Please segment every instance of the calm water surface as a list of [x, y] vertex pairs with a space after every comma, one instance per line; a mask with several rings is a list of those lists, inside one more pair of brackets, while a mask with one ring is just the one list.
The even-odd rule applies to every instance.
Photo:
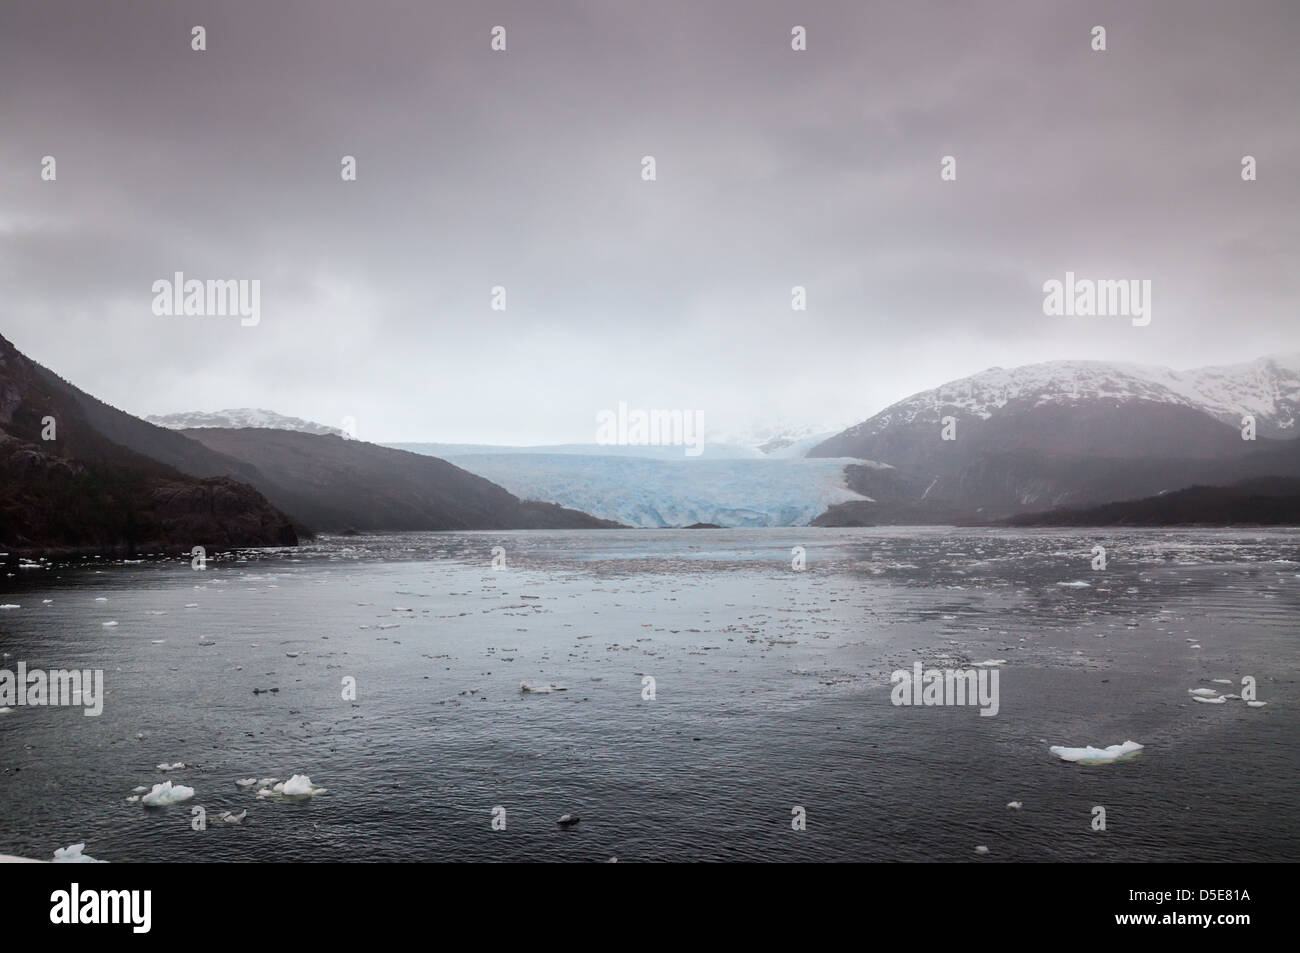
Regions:
[[[211, 561], [202, 573], [179, 561], [22, 570], [0, 582], [1, 668], [103, 668], [107, 690], [102, 717], [85, 718], [78, 708], [21, 707], [0, 715], [0, 852], [43, 858], [74, 841], [106, 860], [818, 860], [919, 861], [1300, 860], [1297, 687], [1300, 659], [1300, 533], [1289, 531], [1132, 531], [1098, 532], [800, 528], [773, 530], [424, 534], [325, 539], [301, 548]], [[957, 668], [1000, 658], [1000, 711], [891, 705], [889, 673], [914, 664]], [[259, 800], [234, 781], [305, 773], [329, 793], [299, 804]], [[1049, 745], [1112, 745], [1131, 739], [1147, 746], [1132, 762], [1092, 766], [1068, 765], [1048, 754]], [[192, 802], [159, 810], [125, 802], [134, 787], [168, 779], [196, 789]], [[1194, 703], [1189, 688], [1239, 692], [1242, 676], [1254, 676], [1264, 708]], [[191, 830], [191, 807], [249, 812], [243, 825]], [[1108, 568], [1090, 569], [1093, 545], [1107, 546]], [[1091, 831], [1092, 807], [1106, 807], [1107, 830]], [[807, 571], [791, 570], [793, 546], [806, 548]], [[793, 807], [806, 810], [807, 830], [791, 830]], [[520, 681], [567, 690], [523, 694]], [[495, 546], [505, 548], [506, 569], [490, 568]], [[643, 676], [655, 678], [655, 700], [643, 699]], [[491, 828], [496, 806], [505, 808], [506, 830]], [[582, 817], [570, 830], [554, 823], [565, 812]], [[356, 701], [343, 699], [346, 678], [356, 679]]]

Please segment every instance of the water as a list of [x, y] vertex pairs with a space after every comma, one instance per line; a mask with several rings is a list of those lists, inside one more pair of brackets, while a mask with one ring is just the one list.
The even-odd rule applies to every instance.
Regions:
[[[325, 539], [308, 547], [211, 562], [202, 573], [176, 561], [20, 571], [1, 585], [0, 649], [0, 668], [104, 668], [107, 694], [98, 719], [72, 708], [22, 707], [0, 716], [0, 852], [42, 857], [80, 840], [92, 856], [112, 860], [832, 860], [1111, 861], [1300, 860], [1297, 705], [1300, 533], [1293, 531], [1028, 531], [795, 528], [772, 530], [421, 534]], [[971, 708], [892, 706], [889, 673], [913, 664], [955, 667], [1002, 658], [998, 716]], [[235, 787], [236, 778], [308, 775], [329, 793], [303, 803], [273, 803]], [[1147, 746], [1134, 761], [1097, 767], [1064, 764], [1047, 753], [1048, 745], [1112, 745], [1131, 739]], [[162, 810], [124, 802], [134, 787], [169, 779], [196, 788], [194, 801]], [[1254, 676], [1264, 708], [1193, 703], [1188, 688], [1238, 692], [1244, 675]], [[191, 830], [191, 807], [249, 812], [242, 826]], [[521, 694], [520, 681], [568, 687], [549, 694]], [[1091, 570], [1091, 548], [1106, 545], [1108, 568]], [[791, 570], [793, 546], [806, 548], [807, 571]], [[1106, 831], [1092, 831], [1093, 807], [1106, 808]], [[491, 569], [492, 547], [505, 548], [506, 569]], [[807, 830], [791, 830], [794, 807], [806, 811]], [[356, 701], [343, 699], [343, 678], [356, 679]], [[655, 700], [642, 699], [644, 675], [655, 678]], [[505, 808], [506, 830], [491, 829], [496, 806]], [[570, 830], [554, 823], [565, 812], [582, 817]]]

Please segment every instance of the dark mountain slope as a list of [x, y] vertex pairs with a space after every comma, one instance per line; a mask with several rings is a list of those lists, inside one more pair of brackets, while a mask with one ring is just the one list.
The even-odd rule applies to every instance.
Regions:
[[1156, 496], [1083, 508], [1054, 509], [1046, 512], [1019, 515], [1006, 521], [1006, 525], [1021, 526], [1161, 526], [1184, 525], [1240, 526], [1247, 525], [1300, 525], [1300, 479], [1266, 478], [1241, 482], [1226, 486], [1193, 486]]
[[[288, 520], [255, 490], [228, 478], [196, 479], [117, 443], [98, 428], [83, 406], [90, 400], [106, 410], [93, 416], [101, 423], [121, 414], [72, 388], [0, 337], [0, 547], [10, 552], [58, 552], [91, 551], [118, 553], [186, 550], [199, 544], [209, 549], [295, 544], [298, 538]], [[54, 420], [53, 440], [44, 439], [46, 417]], [[163, 443], [173, 443], [181, 435], [169, 434]], [[196, 444], [199, 455], [209, 451]]]
[[251, 482], [279, 507], [321, 531], [355, 529], [360, 531], [599, 528], [618, 525], [554, 505], [520, 500], [499, 486], [440, 459], [327, 434], [314, 434], [266, 428], [197, 428], [181, 432], [221, 456], [238, 459], [254, 471]]

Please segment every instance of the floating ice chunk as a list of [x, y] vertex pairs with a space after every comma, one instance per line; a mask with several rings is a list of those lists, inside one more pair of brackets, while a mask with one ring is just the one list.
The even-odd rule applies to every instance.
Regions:
[[165, 644], [166, 640], [164, 639], [154, 639], [156, 640], [151, 640], [151, 644], [158, 645]]
[[1226, 699], [1222, 696], [1217, 695], [1214, 697], [1206, 697], [1201, 695], [1197, 695], [1192, 699], [1197, 702], [1211, 704], [1222, 704], [1226, 703]]
[[1085, 581], [1079, 580], [1073, 581], [1059, 582], [1055, 585], [1062, 587], [1073, 588], [1091, 588], [1091, 584]]
[[43, 599], [41, 604], [52, 604], [54, 600], [52, 599]]
[[114, 627], [118, 626], [118, 621], [107, 621], [102, 623], [102, 627]]
[[137, 794], [142, 794], [147, 792], [151, 789], [147, 786], [138, 786], [132, 789], [132, 793]]
[[125, 802], [129, 804], [132, 803], [136, 803], [140, 801], [140, 795], [134, 795], [134, 794], [125, 798]]
[[103, 862], [83, 853], [85, 842], [54, 850], [52, 863], [99, 863]]
[[100, 602], [106, 602], [108, 598], [104, 597], [96, 597], [93, 601]]
[[1221, 678], [1211, 679], [1212, 682], [1220, 684], [1233, 684], [1232, 679]]
[[294, 774], [288, 781], [284, 783], [281, 789], [282, 793], [288, 796], [299, 796], [312, 794], [314, 790], [311, 780], [309, 776]]
[[288, 781], [277, 783], [272, 788], [263, 788], [258, 791], [258, 797], [299, 798], [307, 798], [325, 794], [327, 789], [314, 786], [309, 776], [294, 774]]
[[972, 663], [974, 667], [993, 667], [1005, 664], [1007, 660], [1003, 659], [990, 659], [979, 662]]
[[259, 787], [269, 787], [275, 785], [280, 779], [272, 777], [268, 778], [259, 779], [257, 783]]
[[0, 610], [7, 610], [16, 609], [20, 608], [20, 605], [16, 604], [0, 604]]
[[1219, 695], [1219, 692], [1213, 689], [1205, 688], [1197, 688], [1195, 689], [1189, 689], [1189, 694], [1196, 696], [1213, 697]]
[[257, 784], [257, 778], [248, 778], [246, 779], [240, 779], [235, 781], [236, 785], [242, 788], [248, 788]]
[[173, 785], [171, 781], [166, 781], [159, 784], [155, 784], [150, 792], [142, 797], [142, 802], [145, 806], [160, 807], [178, 803], [188, 800], [194, 796], [195, 792], [194, 788], [182, 785]]
[[533, 685], [526, 681], [520, 681], [520, 691], [523, 693], [549, 693], [559, 691], [568, 691], [566, 686], [552, 684], [540, 685]]
[[196, 608], [200, 606], [196, 603], [184, 604], [184, 608]]
[[240, 824], [247, 817], [247, 809], [235, 814], [229, 811], [225, 811], [220, 814], [217, 819], [220, 823], [231, 824]]
[[1008, 809], [1017, 810], [1021, 809], [1023, 805], [1021, 801], [1011, 801], [1006, 805]]
[[185, 768], [185, 764], [182, 762], [178, 762], [171, 764], [165, 762], [157, 765], [157, 770], [162, 771], [180, 770]]
[[1255, 700], [1253, 701], [1246, 701], [1247, 706], [1252, 707], [1261, 707], [1265, 706], [1268, 702]]
[[0, 707], [0, 714], [6, 714], [10, 713], [14, 710], [10, 707], [4, 706], [6, 707]]
[[990, 849], [984, 845], [979, 845], [974, 848], [974, 852], [981, 855], [988, 854]]
[[1129, 740], [1119, 745], [1113, 745], [1106, 748], [1098, 748], [1090, 746], [1080, 747], [1053, 746], [1048, 749], [1050, 753], [1065, 761], [1083, 764], [1099, 764], [1110, 763], [1123, 759], [1127, 760], [1145, 746]]
[[556, 820], [556, 824], [562, 827], [570, 827], [579, 823], [580, 817], [566, 813]]

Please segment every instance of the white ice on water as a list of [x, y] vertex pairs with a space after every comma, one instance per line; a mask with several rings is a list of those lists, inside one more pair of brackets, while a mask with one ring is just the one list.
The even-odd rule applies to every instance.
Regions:
[[1048, 751], [1062, 760], [1082, 764], [1100, 764], [1111, 763], [1134, 754], [1143, 748], [1141, 744], [1128, 740], [1122, 744], [1101, 748], [1089, 746], [1081, 747], [1051, 746]]
[[52, 863], [106, 863], [83, 853], [85, 842], [54, 850]]
[[159, 784], [155, 784], [150, 792], [142, 797], [141, 801], [145, 806], [156, 807], [168, 806], [188, 800], [194, 796], [195, 792], [194, 788], [182, 785], [173, 785], [171, 781], [166, 781]]
[[325, 794], [327, 789], [315, 786], [308, 775], [293, 774], [288, 781], [275, 783], [273, 787], [260, 789], [257, 793], [257, 797], [300, 798], [312, 797]]

